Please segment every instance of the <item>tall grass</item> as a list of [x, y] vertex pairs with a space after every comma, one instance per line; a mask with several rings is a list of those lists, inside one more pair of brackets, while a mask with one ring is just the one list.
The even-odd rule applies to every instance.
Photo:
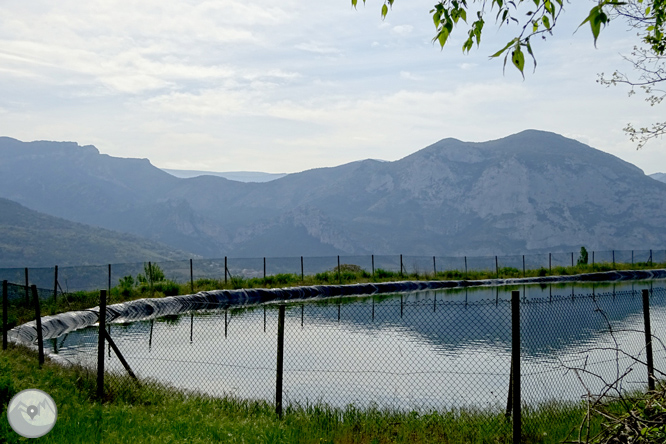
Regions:
[[[369, 444], [398, 443], [510, 443], [512, 434], [511, 423], [501, 411], [490, 409], [457, 409], [453, 410], [410, 412], [372, 407], [360, 409], [352, 405], [343, 408], [333, 408], [323, 404], [303, 405], [287, 405], [282, 420], [276, 417], [272, 403], [265, 401], [218, 398], [183, 391], [152, 381], [142, 381], [141, 385], [124, 376], [106, 375], [105, 397], [101, 402], [95, 398], [95, 374], [91, 370], [76, 366], [63, 367], [48, 360], [40, 370], [36, 365], [37, 357], [33, 351], [20, 346], [10, 345], [9, 349], [0, 354], [0, 442], [17, 443], [23, 440], [10, 429], [5, 411], [12, 396], [25, 388], [38, 388], [51, 394], [58, 408], [58, 420], [53, 430], [38, 441], [46, 443], [204, 443], [217, 442], [240, 443], [347, 443]], [[581, 404], [548, 404], [533, 408], [525, 408], [523, 441], [531, 443], [557, 443], [577, 427], [585, 413]]]

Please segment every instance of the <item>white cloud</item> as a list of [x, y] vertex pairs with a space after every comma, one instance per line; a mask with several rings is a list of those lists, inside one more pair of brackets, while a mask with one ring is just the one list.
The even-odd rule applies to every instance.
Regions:
[[423, 80], [423, 77], [415, 75], [412, 73], [408, 71], [400, 71], [400, 74], [399, 74], [401, 78], [411, 80], [418, 81]]
[[413, 29], [413, 25], [397, 25], [392, 28], [392, 32], [400, 36], [406, 36], [412, 33]]
[[[598, 71], [609, 72], [622, 65], [616, 51], [631, 47], [633, 34], [611, 28], [604, 30], [596, 51], [588, 34], [570, 35], [581, 20], [576, 17], [548, 42], [532, 42], [540, 65], [534, 75], [528, 68], [525, 81], [510, 65], [502, 76], [502, 60], [487, 60], [513, 32], [510, 27], [497, 33], [489, 27], [480, 48], [464, 56], [459, 49], [466, 32], [457, 28], [448, 47], [442, 51], [430, 42], [434, 31], [428, 11], [413, 2], [398, 2], [388, 17], [401, 25], [381, 20], [377, 4], [355, 10], [335, 0], [323, 0], [316, 5], [295, 0], [242, 2], [238, 0], [124, 2], [119, 0], [35, 2], [2, 2], [0, 10], [0, 134], [27, 139], [71, 140], [97, 144], [104, 153], [149, 158], [158, 165], [183, 165], [210, 170], [242, 170], [293, 171], [365, 158], [396, 159], [446, 136], [479, 141], [501, 137], [526, 128], [540, 128], [573, 135], [640, 165], [647, 171], [666, 171], [666, 144], [659, 140], [637, 153], [620, 129], [629, 121], [649, 123], [659, 109], [646, 106], [639, 98], [628, 99], [622, 89], [603, 89], [594, 83]], [[585, 8], [572, 3], [567, 15]]]
[[295, 48], [303, 51], [315, 53], [324, 55], [339, 54], [340, 50], [336, 48], [327, 46], [316, 42], [312, 42], [306, 43], [302, 43], [295, 46]]

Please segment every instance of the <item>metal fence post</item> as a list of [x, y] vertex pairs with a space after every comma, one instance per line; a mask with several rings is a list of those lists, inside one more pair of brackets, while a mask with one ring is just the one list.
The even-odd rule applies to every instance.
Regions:
[[520, 291], [512, 291], [511, 303], [512, 309], [512, 373], [513, 377], [511, 386], [512, 390], [513, 430], [513, 444], [520, 444], [521, 440], [521, 429], [522, 425], [521, 408], [521, 381], [520, 358], [520, 348], [521, 344], [520, 333]]
[[433, 257], [433, 266], [434, 276], [436, 277], [437, 272], [436, 269], [436, 259], [434, 255]]
[[27, 266], [25, 269], [25, 291], [26, 303], [29, 307], [30, 301], [30, 296], [29, 277], [29, 272]]
[[111, 264], [108, 264], [108, 285], [107, 289], [110, 297], [111, 294], [111, 288], [112, 268]]
[[612, 255], [613, 269], [615, 269], [615, 259], [614, 250], [612, 250]]
[[44, 362], [43, 334], [42, 330], [41, 317], [40, 303], [39, 299], [36, 285], [32, 285], [31, 288], [34, 301], [35, 313], [35, 318], [37, 335], [38, 343], [38, 355], [39, 367], [41, 368]]
[[57, 297], [58, 277], [58, 267], [59, 266], [55, 265], [54, 270], [54, 291], [53, 295], [54, 299], [54, 303], [58, 304], [57, 303]]
[[104, 351], [105, 347], [104, 342], [105, 338], [104, 331], [106, 327], [106, 304], [107, 294], [106, 290], [101, 290], [100, 293], [99, 320], [98, 347], [97, 376], [97, 398], [101, 401], [104, 395]]
[[552, 253], [549, 253], [549, 273], [552, 272]]
[[403, 274], [403, 256], [404, 255], [400, 254], [400, 275], [402, 278]]
[[498, 262], [498, 258], [499, 257], [495, 256], [496, 270], [496, 275], [499, 280], [499, 273]]
[[2, 300], [3, 308], [2, 327], [3, 333], [2, 346], [3, 350], [7, 350], [7, 341], [8, 343], [7, 334], [7, 328], [8, 306], [8, 281], [3, 279], [2, 288], [2, 294], [3, 302]]
[[263, 278], [266, 279], [266, 257], [263, 257]]
[[465, 279], [467, 279], [468, 268], [467, 265], [467, 258], [465, 255], [464, 259], [465, 275]]
[[574, 254], [575, 253], [571, 252], [571, 266], [574, 267]]
[[227, 283], [228, 268], [227, 263], [227, 256], [225, 256], [225, 266], [224, 264], [225, 272], [225, 276], [224, 278], [225, 282], [225, 286]]
[[190, 276], [191, 292], [193, 295], [194, 291], [193, 274], [193, 259], [190, 259]]
[[149, 277], [148, 275], [149, 280], [151, 295], [151, 297], [154, 297], [153, 282], [153, 275], [152, 264], [149, 260], [148, 265], [148, 271]]
[[526, 274], [525, 267], [525, 255], [522, 255], [523, 274], [523, 276], [524, 278]]
[[276, 413], [278, 418], [282, 419], [282, 399], [283, 377], [284, 338], [284, 330], [285, 308], [285, 304], [279, 305], [278, 318], [278, 327], [277, 350], [276, 388]]
[[338, 254], [337, 259], [337, 269], [338, 279], [339, 285], [341, 282], [341, 278], [340, 261], [340, 257]]
[[375, 274], [375, 269], [374, 258], [374, 254], [371, 255], [372, 267], [372, 276], [374, 280]]
[[304, 267], [303, 256], [300, 257], [301, 267], [301, 281], [303, 284], [304, 280]]
[[649, 289], [643, 289], [642, 292], [645, 334], [647, 362], [648, 380], [648, 387], [650, 391], [654, 391], [655, 389], [654, 367], [653, 360], [653, 351], [651, 333], [649, 305]]

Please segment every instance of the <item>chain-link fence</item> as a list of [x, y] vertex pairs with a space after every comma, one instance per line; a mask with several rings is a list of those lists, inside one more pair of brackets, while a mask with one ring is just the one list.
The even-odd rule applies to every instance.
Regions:
[[[580, 402], [588, 394], [599, 395], [609, 388], [620, 392], [647, 388], [649, 359], [655, 376], [662, 379], [666, 370], [666, 349], [661, 341], [666, 335], [666, 289], [642, 281], [600, 293], [568, 293], [559, 287], [550, 292], [521, 291], [519, 303], [520, 321], [520, 371], [514, 376], [515, 338], [511, 321], [517, 319], [511, 303], [511, 293], [502, 288], [483, 289], [476, 297], [436, 291], [272, 303], [242, 307], [226, 305], [155, 318], [149, 315], [133, 323], [108, 323], [108, 330], [118, 354], [106, 345], [104, 368], [108, 374], [105, 389], [118, 393], [132, 389], [133, 380], [114, 376], [126, 375], [129, 368], [141, 381], [156, 380], [179, 389], [205, 393], [212, 396], [263, 400], [290, 405], [326, 404], [337, 408], [352, 404], [360, 408], [378, 407], [405, 411], [472, 411], [494, 417], [499, 413], [516, 415], [512, 386], [518, 384], [523, 415], [522, 428], [537, 434], [544, 421], [555, 420], [557, 412]], [[94, 326], [43, 341], [46, 352], [53, 357], [95, 368], [98, 364], [98, 329]], [[646, 357], [646, 308], [651, 320], [652, 358]]]
[[[176, 261], [166, 261], [155, 263], [169, 280], [181, 284], [193, 283], [202, 279], [225, 281], [234, 277], [257, 278], [287, 274], [298, 276], [311, 276], [336, 269], [338, 264], [355, 265], [372, 276], [381, 277], [383, 272], [396, 273], [400, 276], [444, 277], [448, 271], [451, 276], [472, 277], [473, 272], [486, 272], [500, 278], [524, 276], [529, 270], [540, 270], [542, 274], [558, 271], [567, 273], [566, 267], [575, 267], [581, 258], [580, 251], [563, 253], [545, 253], [507, 256], [469, 256], [455, 257], [439, 255], [434, 256], [381, 255], [309, 257], [280, 257], [200, 259]], [[41, 288], [57, 288], [61, 292], [88, 291], [105, 289], [109, 290], [117, 285], [123, 277], [146, 274], [145, 263], [127, 263], [121, 264], [35, 268], [0, 268], [0, 279], [19, 284], [36, 285]], [[606, 251], [589, 251], [587, 261], [590, 271], [602, 271], [614, 269], [622, 264], [652, 266], [656, 264], [666, 264], [666, 250], [610, 250]]]

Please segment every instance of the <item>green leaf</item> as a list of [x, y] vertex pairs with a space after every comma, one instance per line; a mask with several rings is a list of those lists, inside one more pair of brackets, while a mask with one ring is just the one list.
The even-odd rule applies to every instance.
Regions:
[[546, 0], [546, 1], [544, 4], [545, 9], [550, 13], [552, 17], [555, 17], [555, 9], [553, 4], [548, 0]]
[[351, 0], [351, 3], [354, 8], [358, 7], [357, 6], [357, 1], [359, 0]]
[[518, 46], [517, 44], [512, 53], [511, 60], [515, 67], [520, 71], [524, 79], [524, 72], [523, 72], [525, 60], [524, 55], [521, 50], [519, 44]]
[[544, 15], [542, 18], [542, 21], [544, 25], [547, 29], [550, 29], [550, 22], [547, 16]]
[[440, 44], [441, 48], [443, 48], [447, 40], [449, 35], [449, 31], [446, 27], [442, 27], [442, 28], [438, 36], [438, 40]]
[[381, 11], [382, 19], [384, 19], [388, 13], [388, 6], [385, 4], [384, 4]]
[[526, 39], [525, 45], [529, 54], [532, 58], [534, 63], [534, 71], [536, 70], [537, 62], [532, 50], [530, 42], [528, 37], [528, 39]]
[[493, 58], [498, 57], [503, 53], [511, 46], [515, 44], [517, 40], [517, 38], [515, 38], [509, 42], [500, 50], [494, 54], [489, 57]]
[[591, 9], [589, 14], [587, 18], [580, 24], [578, 28], [588, 22], [590, 23], [590, 27], [594, 38], [594, 43], [596, 48], [596, 44], [601, 28], [601, 24], [605, 25], [608, 21], [608, 16], [604, 13], [602, 9], [602, 5], [597, 5]]

